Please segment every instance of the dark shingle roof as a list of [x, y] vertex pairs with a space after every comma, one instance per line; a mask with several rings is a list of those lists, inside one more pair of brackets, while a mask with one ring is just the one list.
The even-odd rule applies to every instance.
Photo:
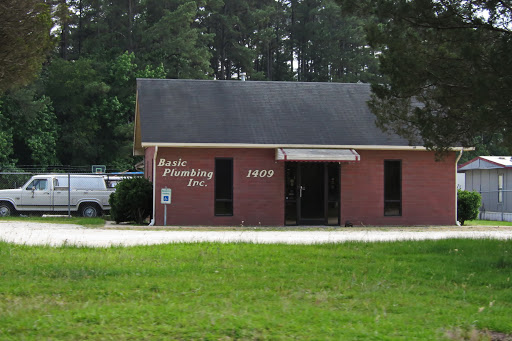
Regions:
[[301, 145], [336, 146], [346, 145], [357, 146], [408, 146], [408, 141], [395, 135], [384, 134], [375, 124], [375, 118], [367, 106], [370, 94], [370, 85], [364, 84], [277, 82], [192, 80], [175, 80], [137, 79], [139, 125], [141, 143], [154, 144], [165, 143], [184, 144], [188, 143], [213, 144]]

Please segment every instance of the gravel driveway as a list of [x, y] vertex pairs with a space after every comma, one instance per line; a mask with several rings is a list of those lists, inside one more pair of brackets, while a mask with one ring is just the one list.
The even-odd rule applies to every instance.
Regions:
[[378, 229], [347, 229], [343, 228], [330, 230], [267, 231], [235, 230], [194, 230], [190, 229], [176, 230], [160, 230], [156, 227], [148, 227], [142, 230], [138, 229], [86, 228], [75, 225], [38, 223], [11, 221], [0, 221], [0, 240], [12, 243], [31, 245], [48, 245], [52, 246], [69, 245], [99, 247], [145, 245], [189, 242], [239, 242], [262, 243], [303, 244], [328, 243], [335, 243], [351, 241], [362, 241], [366, 242], [408, 240], [444, 239], [449, 238], [476, 238], [512, 239], [512, 227], [481, 227], [473, 228], [447, 227]]

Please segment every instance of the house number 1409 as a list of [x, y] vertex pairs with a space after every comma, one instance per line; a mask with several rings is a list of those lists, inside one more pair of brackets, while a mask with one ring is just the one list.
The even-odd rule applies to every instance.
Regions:
[[274, 174], [274, 170], [249, 170], [247, 176], [248, 177], [261, 177], [259, 178], [269, 177], [269, 178], [273, 176]]

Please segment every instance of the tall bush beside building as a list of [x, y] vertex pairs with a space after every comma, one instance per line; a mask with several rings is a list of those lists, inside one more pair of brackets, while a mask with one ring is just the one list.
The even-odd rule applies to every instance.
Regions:
[[116, 186], [116, 190], [110, 197], [109, 202], [111, 206], [111, 210], [110, 211], [112, 219], [116, 221], [116, 223], [127, 221], [133, 221], [141, 225], [146, 217], [152, 215], [152, 183], [148, 180], [142, 177], [138, 177], [136, 178], [129, 178], [122, 181]]
[[459, 189], [457, 195], [457, 220], [463, 225], [466, 220], [473, 220], [478, 217], [479, 209], [481, 205], [481, 195], [474, 191], [467, 191]]

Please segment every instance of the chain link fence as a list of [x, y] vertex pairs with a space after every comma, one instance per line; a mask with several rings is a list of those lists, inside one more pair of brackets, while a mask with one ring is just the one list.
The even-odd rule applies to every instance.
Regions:
[[50, 172], [20, 171], [6, 171], [0, 172], [0, 216], [38, 214], [49, 214], [68, 215], [75, 214], [86, 217], [95, 217], [107, 213], [110, 209], [109, 200], [110, 194], [114, 192], [117, 184], [127, 178], [144, 176], [142, 172], [107, 173], [88, 173], [80, 172], [74, 168], [75, 172], [65, 171], [58, 171], [54, 169]]

